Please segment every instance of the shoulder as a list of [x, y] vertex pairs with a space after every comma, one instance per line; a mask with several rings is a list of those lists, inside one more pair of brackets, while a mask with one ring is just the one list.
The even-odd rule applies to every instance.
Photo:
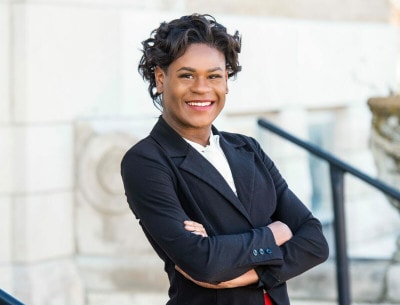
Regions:
[[141, 159], [146, 156], [151, 159], [151, 156], [156, 155], [155, 151], [157, 150], [157, 146], [154, 140], [149, 136], [147, 136], [147, 137], [140, 140], [127, 150], [122, 159], [121, 162], [122, 165], [129, 163], [134, 162]]
[[250, 147], [255, 150], [259, 150], [261, 146], [260, 145], [257, 140], [252, 137], [242, 134], [223, 131], [221, 132], [220, 133], [221, 137], [227, 142], [233, 145], [238, 146], [246, 146]]
[[220, 134], [224, 142], [231, 146], [237, 148], [235, 149], [243, 150], [254, 153], [257, 158], [270, 170], [274, 167], [274, 163], [267, 153], [264, 150], [261, 144], [253, 137], [237, 133], [233, 133], [224, 131], [219, 133]]
[[174, 165], [170, 158], [163, 148], [150, 136], [143, 139], [134, 145], [126, 152], [121, 161], [120, 167], [123, 183], [130, 183], [132, 186], [137, 185], [143, 185], [144, 181], [148, 181], [154, 179], [159, 181], [163, 180], [174, 179]]
[[147, 149], [148, 146], [151, 146], [151, 140], [149, 136], [146, 137], [140, 140], [131, 146], [127, 151], [125, 155], [129, 155], [137, 153], [146, 149]]

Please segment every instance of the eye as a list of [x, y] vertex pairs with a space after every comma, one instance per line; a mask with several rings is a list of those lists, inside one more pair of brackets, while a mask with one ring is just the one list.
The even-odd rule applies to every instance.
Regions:
[[217, 79], [222, 78], [222, 75], [220, 74], [211, 74], [210, 76], [209, 74], [209, 79]]
[[180, 73], [179, 78], [189, 79], [193, 79], [193, 75], [189, 73], [183, 73], [185, 74], [181, 74]]

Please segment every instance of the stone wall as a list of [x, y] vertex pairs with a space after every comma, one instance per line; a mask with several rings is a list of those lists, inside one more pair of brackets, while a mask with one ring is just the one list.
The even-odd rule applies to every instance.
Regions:
[[[308, 158], [304, 153], [257, 130], [255, 119], [261, 114], [304, 137], [310, 137], [315, 124], [328, 129], [324, 135], [332, 140], [324, 143], [352, 163], [374, 173], [373, 163], [368, 151], [369, 115], [365, 102], [369, 96], [386, 94], [397, 86], [396, 74], [398, 33], [396, 28], [389, 25], [390, 5], [384, 0], [320, 1], [207, 1], [171, 0], [166, 1], [102, 0], [68, 0], [26, 1], [0, 0], [0, 288], [33, 305], [54, 304], [155, 304], [165, 300], [166, 280], [161, 264], [148, 245], [125, 201], [119, 178], [119, 160], [124, 151], [147, 133], [158, 115], [147, 95], [146, 86], [136, 72], [140, 43], [159, 22], [193, 11], [212, 13], [232, 30], [238, 29], [243, 33], [242, 72], [236, 81], [230, 83], [229, 103], [217, 124], [221, 129], [243, 132], [256, 137], [264, 144], [296, 191], [306, 202], [310, 202], [311, 186]], [[399, 228], [398, 216], [393, 213], [384, 199], [349, 180], [349, 207], [351, 256], [387, 260], [391, 256], [393, 235]], [[382, 217], [377, 218], [371, 213], [378, 203]], [[395, 285], [391, 290], [391, 299], [399, 300]], [[373, 251], [379, 237], [383, 251]], [[307, 296], [307, 291], [293, 291], [299, 297]], [[161, 293], [161, 298], [147, 293], [155, 290]]]

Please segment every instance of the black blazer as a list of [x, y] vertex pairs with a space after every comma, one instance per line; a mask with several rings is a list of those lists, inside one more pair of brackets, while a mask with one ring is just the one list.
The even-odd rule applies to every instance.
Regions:
[[[213, 126], [213, 133], [220, 135], [220, 144], [230, 165], [237, 192], [236, 196], [219, 172], [160, 117], [149, 136], [139, 142], [127, 152], [122, 161], [121, 171], [127, 198], [130, 207], [138, 219], [151, 245], [164, 262], [170, 283], [168, 305], [215, 305], [263, 305], [263, 289], [267, 290], [275, 305], [289, 305], [285, 281], [326, 260], [328, 253], [328, 247], [322, 232], [320, 223], [290, 190], [271, 160], [263, 151], [254, 139], [238, 134], [219, 132]], [[176, 264], [195, 279], [207, 282], [216, 283], [234, 278], [255, 267], [260, 279], [257, 285], [231, 289], [205, 289], [189, 281], [173, 268]], [[280, 248], [275, 244], [273, 235], [267, 225], [278, 219], [289, 226], [295, 236]], [[209, 236], [205, 238], [186, 231], [182, 222], [189, 219], [203, 224]]]

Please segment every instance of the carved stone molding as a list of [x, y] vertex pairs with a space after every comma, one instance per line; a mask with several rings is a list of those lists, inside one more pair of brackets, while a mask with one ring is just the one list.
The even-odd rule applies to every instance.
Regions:
[[150, 290], [166, 290], [168, 281], [163, 271], [163, 264], [151, 247], [137, 221], [129, 208], [124, 192], [120, 171], [121, 160], [126, 151], [141, 138], [148, 134], [152, 120], [132, 120], [109, 121], [93, 120], [80, 121], [75, 124], [75, 171], [76, 175], [75, 206], [75, 236], [77, 251], [76, 261], [85, 287], [87, 300], [93, 298], [98, 294], [103, 296], [105, 290], [109, 296], [123, 296], [129, 299], [129, 303], [136, 303], [130, 299], [133, 292], [141, 290], [145, 287], [150, 287]]
[[131, 134], [136, 130], [130, 125], [125, 127], [123, 122], [84, 121], [75, 124], [75, 159], [76, 187], [75, 194], [76, 220], [75, 231], [77, 249], [79, 254], [86, 255], [94, 254], [99, 255], [133, 255], [143, 253], [148, 253], [151, 249], [143, 233], [129, 208], [124, 191], [120, 171], [121, 159], [128, 149], [137, 142], [137, 138]]
[[[371, 149], [374, 158], [378, 173], [378, 177], [390, 185], [398, 188], [400, 184], [400, 95], [392, 95], [394, 96], [371, 98], [368, 101], [368, 105], [372, 113], [372, 122], [370, 140]], [[394, 255], [394, 260], [400, 262], [400, 236], [397, 242], [397, 249]], [[400, 212], [400, 202], [390, 197], [387, 198], [393, 206]]]
[[111, 214], [115, 214], [124, 213], [128, 211], [123, 202], [126, 202], [120, 172], [120, 163], [123, 156], [127, 149], [135, 143], [136, 139], [127, 134], [117, 132], [113, 132], [102, 134], [98, 134], [93, 131], [82, 144], [76, 155], [77, 165], [77, 186], [78, 190], [89, 204], [100, 213]]

